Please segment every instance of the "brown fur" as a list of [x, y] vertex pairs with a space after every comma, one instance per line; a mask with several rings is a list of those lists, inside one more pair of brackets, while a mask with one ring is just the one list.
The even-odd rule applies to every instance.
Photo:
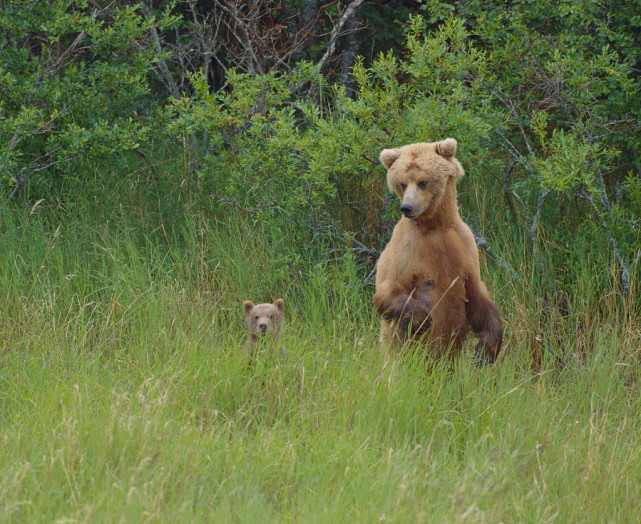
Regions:
[[284, 300], [279, 297], [273, 304], [265, 303], [256, 305], [250, 301], [245, 301], [244, 306], [247, 326], [250, 336], [246, 344], [245, 350], [250, 358], [255, 356], [257, 346], [260, 342], [264, 342], [265, 347], [270, 350], [277, 348], [282, 354], [282, 349], [279, 339], [280, 331], [282, 324], [284, 308]]
[[457, 202], [456, 182], [463, 174], [463, 168], [455, 157], [457, 143], [453, 138], [439, 142], [411, 144], [398, 149], [386, 149], [381, 152], [380, 160], [388, 170], [387, 179], [389, 188], [399, 196], [404, 215], [396, 225], [391, 238], [378, 261], [374, 305], [382, 319], [381, 342], [384, 349], [410, 341], [425, 343], [438, 356], [450, 347], [454, 353], [459, 351], [470, 329], [479, 336], [476, 352], [487, 362], [494, 362], [503, 341], [500, 315], [480, 277], [478, 250], [472, 232], [459, 216]]

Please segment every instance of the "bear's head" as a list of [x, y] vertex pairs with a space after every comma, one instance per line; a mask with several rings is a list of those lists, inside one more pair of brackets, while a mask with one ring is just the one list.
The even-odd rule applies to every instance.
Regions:
[[257, 305], [250, 301], [244, 301], [244, 307], [246, 316], [247, 326], [250, 333], [257, 335], [271, 335], [275, 336], [279, 333], [283, 319], [284, 305], [284, 300], [279, 297], [273, 304], [265, 303]]
[[442, 141], [431, 143], [418, 143], [407, 145], [397, 149], [384, 149], [380, 154], [380, 161], [387, 169], [387, 182], [390, 190], [398, 195], [401, 201], [401, 212], [410, 219], [415, 219], [421, 216], [432, 218], [437, 212], [448, 187], [455, 188], [456, 181], [463, 175], [463, 169], [458, 160], [454, 157], [457, 146], [457, 141], [451, 137]]

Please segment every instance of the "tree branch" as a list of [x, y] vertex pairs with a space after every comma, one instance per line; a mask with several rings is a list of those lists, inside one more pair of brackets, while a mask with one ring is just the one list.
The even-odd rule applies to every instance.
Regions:
[[515, 110], [514, 105], [511, 100], [505, 99], [496, 92], [492, 92], [493, 97], [494, 96], [504, 104], [509, 111], [520, 132], [526, 147], [530, 155], [534, 154], [527, 138], [524, 128], [517, 115]]
[[624, 295], [627, 299], [630, 294], [629, 271], [625, 260], [619, 250], [615, 239], [603, 215], [594, 201], [591, 193], [584, 188], [583, 187], [581, 194], [591, 205], [600, 222], [607, 237], [612, 246], [616, 258], [621, 270], [621, 281], [623, 288]]
[[246, 25], [236, 12], [238, 6], [234, 5], [233, 8], [226, 6], [221, 2], [217, 0], [216, 4], [236, 22], [242, 33], [241, 36], [234, 34], [237, 40], [244, 48], [249, 58], [247, 62], [249, 71], [251, 73], [265, 74], [260, 62], [257, 57], [252, 44], [252, 38]]
[[520, 164], [532, 174], [533, 170], [529, 163], [524, 160], [525, 158], [519, 151], [517, 147], [498, 129], [498, 128], [494, 130], [501, 140], [500, 139], [499, 143], [502, 147], [511, 154], [514, 160]]
[[333, 29], [331, 33], [327, 48], [324, 54], [317, 64], [319, 71], [323, 68], [328, 59], [333, 55], [339, 34], [346, 22], [354, 15], [357, 8], [362, 4], [363, 0], [353, 0], [344, 11], [335, 27]]
[[509, 207], [514, 217], [517, 217], [511, 193], [509, 189], [510, 183], [510, 177], [513, 170], [516, 165], [516, 161], [514, 159], [513, 161], [506, 171], [502, 185], [506, 198]]
[[529, 207], [518, 195], [516, 192], [512, 192], [512, 194], [525, 211], [527, 225], [526, 230], [531, 242], [533, 256], [536, 262], [539, 273], [547, 280], [548, 276], [538, 247], [537, 232], [541, 212], [546, 199], [551, 190], [546, 188], [539, 197], [534, 217], [532, 217]]
[[149, 7], [144, 2], [140, 2], [139, 6], [145, 18], [150, 24], [150, 28], [149, 32], [158, 58], [158, 66], [162, 74], [161, 79], [163, 79], [166, 86], [169, 90], [173, 98], [177, 99], [181, 99], [181, 93], [175, 81], [170, 72], [166, 62], [162, 56], [162, 48], [158, 34], [155, 25], [152, 24], [153, 19], [153, 15]]
[[25, 181], [33, 174], [44, 170], [55, 165], [69, 161], [77, 155], [71, 155], [64, 158], [55, 160], [48, 163], [28, 170], [28, 166], [23, 167], [20, 171], [20, 175], [16, 178], [16, 182], [14, 187], [9, 197], [11, 200], [21, 188]]
[[501, 256], [494, 252], [491, 246], [487, 240], [478, 232], [470, 226], [472, 232], [476, 241], [478, 247], [479, 247], [485, 251], [490, 259], [492, 260], [511, 275], [513, 279], [520, 283], [521, 279], [517, 272], [503, 260]]

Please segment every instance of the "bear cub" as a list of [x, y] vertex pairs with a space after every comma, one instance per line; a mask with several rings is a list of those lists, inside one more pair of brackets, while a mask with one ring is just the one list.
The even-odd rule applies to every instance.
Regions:
[[251, 301], [245, 301], [244, 306], [247, 326], [250, 336], [247, 342], [245, 349], [250, 358], [254, 357], [257, 350], [257, 346], [264, 346], [260, 349], [273, 349], [277, 347], [282, 352], [279, 341], [280, 330], [282, 325], [284, 308], [284, 300], [279, 297], [273, 304], [267, 303], [255, 304]]

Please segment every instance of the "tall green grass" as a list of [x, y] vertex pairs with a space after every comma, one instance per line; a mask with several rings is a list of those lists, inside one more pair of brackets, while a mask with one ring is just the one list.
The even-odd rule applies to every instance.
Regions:
[[[370, 307], [371, 288], [361, 284], [366, 270], [350, 257], [332, 264], [322, 264], [324, 246], [314, 246], [307, 257], [290, 253], [287, 231], [252, 224], [238, 211], [213, 212], [189, 197], [187, 190], [158, 189], [159, 194], [141, 194], [136, 184], [72, 204], [43, 202], [24, 209], [0, 207], [0, 417], [0, 519], [4, 522], [175, 522], [179, 521], [306, 522], [632, 522], [641, 514], [641, 421], [640, 384], [641, 331], [637, 319], [617, 313], [607, 298], [597, 300], [589, 272], [568, 309], [543, 304], [531, 293], [535, 273], [528, 274], [527, 249], [517, 240], [503, 250], [513, 267], [523, 269], [521, 282], [514, 282], [485, 259], [483, 272], [506, 320], [504, 355], [495, 366], [478, 370], [467, 353], [450, 365], [411, 352], [384, 370], [378, 348], [378, 323]], [[245, 360], [242, 300], [270, 301], [280, 296], [286, 300], [285, 358], [264, 356], [250, 368]]]

